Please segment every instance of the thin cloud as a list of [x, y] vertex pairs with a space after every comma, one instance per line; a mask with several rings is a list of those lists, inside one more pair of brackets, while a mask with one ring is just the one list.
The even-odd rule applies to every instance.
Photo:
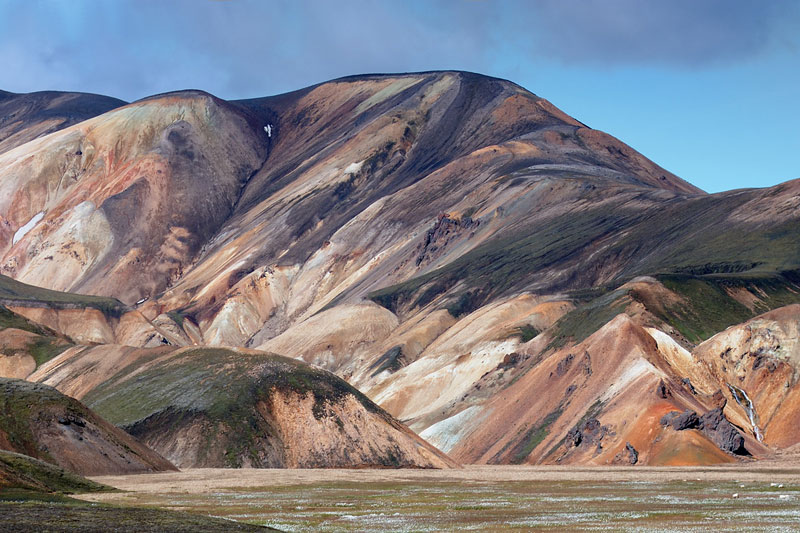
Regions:
[[82, 1], [72, 2], [49, 1], [0, 3], [0, 88], [18, 91], [53, 89], [99, 92], [131, 100], [155, 93], [186, 88], [201, 88], [226, 98], [250, 97], [287, 91], [335, 77], [359, 73], [451, 69], [466, 69], [510, 78], [513, 68], [533, 69], [543, 62], [616, 65], [645, 64], [674, 68], [699, 67], [743, 60], [763, 52], [777, 41], [785, 48], [796, 45], [795, 33], [786, 30], [786, 19], [797, 20], [797, 10], [791, 1], [755, 2], [731, 0], [674, 0], [654, 3], [635, 0], [516, 1], [458, 0], [392, 2], [360, 0], [253, 1], [153, 0]]

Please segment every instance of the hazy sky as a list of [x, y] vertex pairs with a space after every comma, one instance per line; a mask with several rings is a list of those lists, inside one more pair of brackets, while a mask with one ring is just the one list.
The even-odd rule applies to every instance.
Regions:
[[18, 92], [52, 89], [102, 93], [129, 100], [175, 89], [201, 88], [227, 99], [272, 95], [349, 74], [447, 69], [470, 70], [515, 81], [588, 125], [613, 134], [668, 169], [708, 191], [766, 186], [800, 176], [800, 2], [789, 0], [384, 0], [128, 0], [0, 0], [0, 89]]

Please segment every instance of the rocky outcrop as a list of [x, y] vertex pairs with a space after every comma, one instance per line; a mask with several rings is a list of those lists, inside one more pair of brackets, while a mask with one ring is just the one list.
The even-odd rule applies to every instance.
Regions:
[[692, 411], [687, 410], [683, 412], [673, 411], [662, 417], [660, 423], [665, 426], [671, 426], [673, 430], [680, 431], [688, 429], [693, 429], [701, 427], [701, 422], [696, 413]]
[[700, 419], [700, 426], [703, 432], [707, 435], [724, 451], [738, 455], [751, 455], [746, 449], [743, 436], [738, 431], [727, 419], [724, 415], [722, 409], [717, 408], [703, 415]]
[[743, 436], [738, 431], [726, 418], [721, 408], [715, 408], [700, 417], [693, 411], [687, 410], [683, 412], [673, 411], [663, 416], [660, 421], [663, 426], [669, 426], [676, 431], [681, 431], [691, 429], [698, 429], [706, 435], [723, 451], [737, 455], [751, 455], [746, 449]]

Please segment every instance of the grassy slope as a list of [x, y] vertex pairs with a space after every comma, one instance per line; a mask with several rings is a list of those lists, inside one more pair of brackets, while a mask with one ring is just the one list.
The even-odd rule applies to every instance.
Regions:
[[376, 405], [354, 388], [334, 375], [296, 360], [266, 353], [247, 354], [220, 348], [196, 348], [181, 353], [166, 362], [137, 371], [135, 379], [124, 379], [133, 371], [141, 368], [142, 361], [123, 369], [116, 375], [89, 393], [83, 400], [94, 410], [109, 421], [126, 428], [137, 436], [154, 423], [175, 427], [188, 418], [201, 416], [216, 427], [234, 428], [235, 439], [229, 439], [226, 445], [226, 460], [231, 467], [240, 466], [242, 456], [257, 457], [256, 440], [261, 430], [268, 431], [255, 408], [259, 401], [267, 400], [273, 388], [284, 391], [292, 391], [302, 395], [311, 393], [315, 398], [314, 413], [319, 419], [325, 415], [327, 403], [337, 401], [346, 395], [354, 395], [368, 409], [374, 412], [383, 413]]
[[40, 460], [24, 455], [0, 450], [0, 498], [24, 490], [70, 493], [94, 492], [112, 490], [110, 487], [97, 483]]
[[[740, 323], [772, 309], [800, 302], [800, 274], [793, 271], [774, 274], [711, 274], [705, 275], [671, 274], [658, 275], [657, 279], [668, 289], [679, 296], [679, 304], [653, 300], [653, 296], [639, 291], [620, 288], [612, 291], [597, 290], [594, 296], [587, 298], [585, 293], [574, 293], [573, 297], [579, 302], [576, 308], [560, 319], [549, 332], [553, 338], [550, 347], [560, 347], [567, 343], [579, 343], [627, 308], [632, 302], [639, 302], [658, 319], [673, 327], [691, 343], [697, 344], [732, 325]], [[759, 297], [751, 309], [731, 297], [731, 291], [743, 289]]]
[[[611, 291], [636, 276], [647, 275], [658, 277], [668, 288], [691, 301], [690, 309], [668, 309], [659, 317], [673, 325], [694, 343], [704, 339], [728, 326], [773, 308], [800, 301], [800, 224], [786, 216], [775, 221], [749, 222], [747, 216], [731, 217], [731, 213], [752, 213], [758, 210], [754, 206], [780, 189], [775, 188], [655, 202], [645, 195], [632, 203], [621, 197], [600, 208], [560, 213], [548, 220], [540, 220], [508, 234], [494, 238], [439, 269], [369, 294], [370, 299], [395, 312], [425, 306], [433, 302], [460, 317], [498, 296], [523, 291], [550, 294], [564, 292], [578, 295], [577, 301], [586, 303], [565, 318], [563, 326], [581, 339], [622, 310], [606, 301], [587, 302], [581, 293], [600, 289], [601, 294]], [[745, 287], [762, 297], [754, 311], [731, 299], [725, 288]]]
[[121, 302], [112, 298], [55, 291], [22, 283], [6, 276], [0, 275], [0, 301], [10, 300], [19, 305], [29, 302], [33, 304], [42, 304], [58, 308], [96, 308], [108, 316], [119, 316], [127, 307]]

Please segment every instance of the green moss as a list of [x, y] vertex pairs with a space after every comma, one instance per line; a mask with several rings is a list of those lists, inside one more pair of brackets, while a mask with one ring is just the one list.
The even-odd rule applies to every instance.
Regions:
[[82, 418], [85, 418], [85, 409], [76, 401], [66, 396], [49, 386], [17, 379], [0, 378], [0, 433], [4, 433], [13, 449], [51, 462], [52, 458], [46, 451], [41, 451], [31, 431], [31, 421], [35, 413], [40, 412], [53, 406]]
[[59, 339], [51, 337], [39, 337], [26, 347], [28, 352], [34, 359], [37, 367], [56, 357], [72, 345], [64, 342]]
[[171, 311], [167, 312], [167, 316], [173, 320], [181, 329], [183, 326], [186, 315], [182, 312], [178, 310], [174, 310], [176, 311]]
[[[747, 320], [761, 313], [783, 306], [800, 302], [800, 279], [796, 272], [785, 272], [775, 275], [710, 275], [702, 276], [671, 274], [657, 277], [665, 287], [681, 296], [683, 301], [676, 305], [666, 305], [659, 309], [651, 310], [660, 318], [672, 326], [691, 342], [699, 343], [730, 326]], [[747, 290], [756, 298], [752, 309], [744, 305], [731, 296], [731, 292]]]
[[9, 496], [6, 490], [21, 489], [30, 489], [64, 493], [79, 493], [115, 490], [113, 488], [94, 482], [50, 464], [25, 455], [0, 450], [0, 472], [7, 481], [0, 481], [1, 492], [0, 490], [0, 498]]
[[580, 343], [618, 315], [623, 312], [630, 301], [626, 290], [617, 290], [579, 305], [556, 322], [550, 331], [552, 339], [547, 348], [559, 348], [569, 343]]
[[510, 461], [513, 464], [521, 464], [530, 454], [548, 435], [550, 426], [561, 416], [562, 410], [559, 408], [549, 414], [536, 425], [530, 428], [519, 443], [514, 448]]
[[[370, 411], [383, 413], [378, 407], [354, 388], [334, 375], [296, 360], [270, 354], [246, 354], [222, 348], [197, 348], [183, 352], [175, 358], [141, 371], [142, 362], [125, 369], [89, 393], [83, 400], [94, 410], [109, 421], [127, 429], [135, 435], [140, 435], [151, 427], [176, 427], [199, 418], [215, 429], [209, 432], [204, 454], [213, 449], [225, 433], [233, 436], [222, 440], [225, 444], [225, 461], [227, 466], [238, 467], [248, 457], [258, 465], [258, 439], [275, 432], [255, 409], [260, 402], [268, 404], [273, 391], [292, 392], [303, 396], [309, 394], [314, 398], [313, 413], [318, 420], [329, 415], [329, 405], [338, 402], [348, 395], [353, 395]], [[135, 377], [127, 377], [138, 368]]]
[[514, 329], [510, 336], [513, 337], [518, 335], [520, 342], [524, 343], [528, 342], [539, 335], [542, 332], [530, 324], [524, 324]]
[[0, 301], [10, 301], [21, 304], [27, 302], [42, 305], [42, 304], [56, 308], [96, 308], [106, 316], [118, 318], [128, 308], [118, 300], [112, 298], [55, 291], [22, 283], [6, 276], [0, 275]]
[[40, 335], [46, 335], [54, 333], [47, 330], [41, 326], [11, 311], [0, 304], [0, 329], [13, 328], [31, 332]]

